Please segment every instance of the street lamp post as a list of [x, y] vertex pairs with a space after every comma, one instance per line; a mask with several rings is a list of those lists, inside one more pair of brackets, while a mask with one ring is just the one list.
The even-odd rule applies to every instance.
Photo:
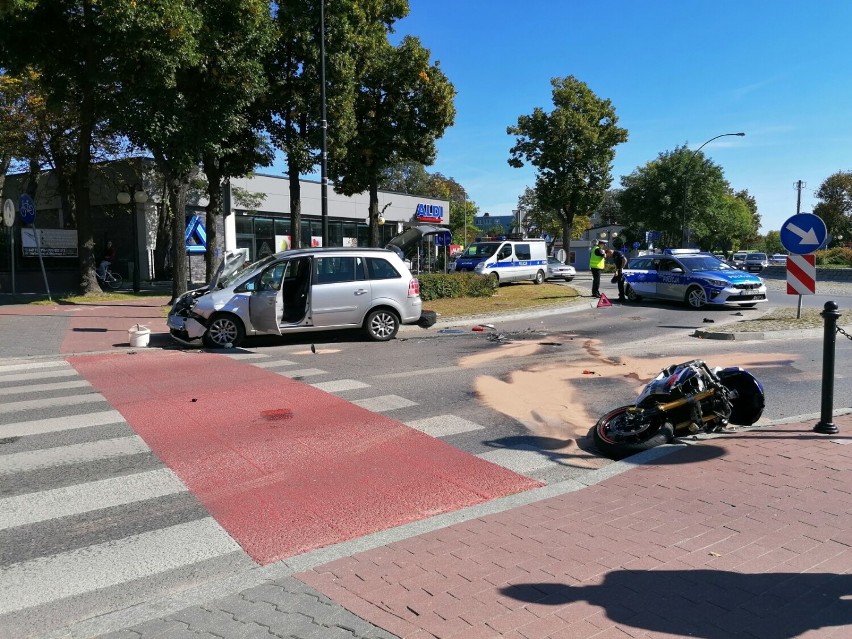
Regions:
[[688, 242], [687, 232], [687, 208], [689, 181], [689, 171], [693, 161], [702, 148], [711, 142], [722, 137], [731, 136], [736, 136], [741, 137], [745, 136], [745, 132], [739, 132], [735, 133], [727, 133], [718, 135], [706, 141], [691, 154], [684, 171], [684, 191], [682, 215], [682, 241], [684, 248]]
[[148, 199], [148, 195], [139, 185], [134, 185], [133, 187], [122, 191], [117, 194], [117, 201], [123, 205], [131, 204], [131, 227], [133, 267], [133, 291], [137, 293], [141, 290], [140, 277], [139, 242], [138, 233], [137, 205], [146, 203]]
[[321, 127], [322, 131], [321, 148], [321, 207], [322, 247], [329, 247], [328, 197], [327, 154], [327, 136], [326, 75], [325, 65], [326, 61], [325, 40], [325, 15], [324, 8], [325, 0], [320, 1], [320, 71]]

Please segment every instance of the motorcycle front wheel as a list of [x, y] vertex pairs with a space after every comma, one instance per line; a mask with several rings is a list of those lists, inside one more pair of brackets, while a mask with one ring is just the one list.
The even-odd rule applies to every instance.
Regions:
[[600, 418], [593, 429], [593, 440], [596, 448], [606, 456], [617, 460], [660, 445], [671, 443], [674, 437], [673, 425], [665, 421], [661, 416], [655, 416], [642, 412], [635, 412], [634, 406], [624, 406], [614, 410]]

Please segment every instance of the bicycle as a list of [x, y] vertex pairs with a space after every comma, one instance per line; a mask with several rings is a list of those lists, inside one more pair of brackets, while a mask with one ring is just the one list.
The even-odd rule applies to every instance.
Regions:
[[96, 272], [96, 276], [99, 283], [103, 286], [104, 284], [108, 287], [114, 290], [120, 288], [123, 282], [121, 275], [112, 271], [107, 267], [102, 275], [97, 269]]

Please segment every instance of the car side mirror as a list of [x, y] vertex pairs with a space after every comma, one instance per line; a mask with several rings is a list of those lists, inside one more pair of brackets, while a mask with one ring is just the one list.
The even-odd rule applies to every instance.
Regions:
[[672, 268], [670, 272], [672, 273], [681, 274], [684, 272], [683, 269], [682, 269], [678, 267], [674, 267], [676, 268]]

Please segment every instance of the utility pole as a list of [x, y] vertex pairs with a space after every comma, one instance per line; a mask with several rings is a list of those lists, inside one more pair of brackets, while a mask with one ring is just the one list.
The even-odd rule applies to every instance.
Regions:
[[801, 211], [801, 197], [802, 191], [806, 184], [802, 180], [798, 180], [794, 186], [797, 191], [797, 201], [796, 212], [798, 215]]

